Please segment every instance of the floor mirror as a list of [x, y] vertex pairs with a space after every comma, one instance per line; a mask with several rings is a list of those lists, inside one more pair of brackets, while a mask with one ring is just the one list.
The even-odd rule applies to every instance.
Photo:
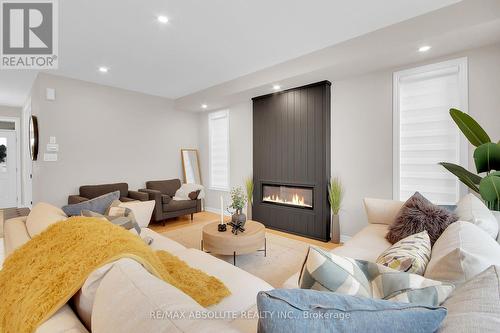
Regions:
[[198, 184], [202, 185], [202, 182], [199, 161], [199, 157], [198, 150], [194, 149], [181, 149], [181, 155], [183, 168], [184, 178], [184, 183], [189, 184]]

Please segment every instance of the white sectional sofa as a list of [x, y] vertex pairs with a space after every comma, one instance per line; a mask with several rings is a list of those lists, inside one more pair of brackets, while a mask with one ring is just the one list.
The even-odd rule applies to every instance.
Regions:
[[[369, 204], [365, 204], [369, 224], [347, 241], [340, 247], [335, 248], [331, 252], [342, 256], [374, 262], [382, 252], [391, 246], [391, 245], [385, 238], [389, 225], [395, 218], [403, 204], [402, 202], [397, 202], [388, 200], [372, 199], [364, 199]], [[294, 288], [298, 288], [299, 272], [297, 272], [284, 283], [283, 287], [289, 289]]]
[[[273, 289], [268, 283], [228, 263], [196, 249], [190, 249], [149, 229], [143, 228], [142, 234], [153, 238], [152, 248], [156, 250], [162, 249], [175, 254], [190, 265], [218, 278], [230, 289], [231, 295], [217, 304], [205, 309], [179, 290], [157, 279], [131, 260], [122, 260], [101, 281], [101, 286], [96, 294], [92, 314], [92, 331], [109, 333], [120, 332], [156, 332], [160, 333], [175, 332], [256, 332], [258, 319], [255, 317], [257, 292]], [[460, 221], [443, 233], [442, 241], [438, 240], [432, 250], [431, 261], [427, 267], [442, 267], [438, 273], [462, 282], [494, 265], [500, 270], [500, 233], [496, 241], [489, 235], [470, 223]], [[373, 199], [364, 199], [369, 224], [340, 247], [335, 248], [332, 252], [339, 255], [374, 262], [381, 253], [392, 245], [384, 238], [389, 226], [395, 218], [403, 203], [389, 200]], [[89, 332], [69, 305], [65, 306], [38, 328], [37, 333], [54, 333], [61, 332], [81, 333]], [[195, 311], [205, 313], [209, 311], [220, 314], [240, 312], [255, 315], [250, 318], [226, 318], [205, 320], [201, 319], [159, 321], [150, 317], [151, 311], [157, 309], [168, 311]], [[5, 221], [4, 228], [6, 256], [30, 239], [26, 226], [26, 216]], [[461, 307], [463, 311], [447, 316], [459, 327], [464, 326], [455, 318], [463, 318], [465, 310], [467, 323], [482, 323], [485, 328], [498, 327], [500, 320], [494, 315], [486, 315], [479, 310], [475, 312], [470, 312], [470, 303]], [[299, 276], [299, 271], [284, 283], [283, 288], [297, 288]], [[476, 304], [492, 304], [497, 307], [498, 294], [493, 301], [486, 299], [489, 295], [481, 295]], [[451, 252], [458, 255], [457, 260], [449, 262], [445, 260]], [[454, 332], [454, 329], [443, 329], [439, 332]], [[444, 321], [443, 327], [449, 327], [449, 322]], [[460, 332], [472, 332], [467, 327]], [[455, 264], [459, 261], [459, 268], [455, 271]]]
[[[430, 260], [423, 277], [453, 283], [456, 288], [442, 306], [448, 307], [448, 314], [437, 332], [445, 333], [498, 332], [500, 323], [500, 288], [498, 283], [500, 279], [500, 232], [496, 239], [481, 226], [481, 218], [465, 220], [454, 222], [447, 228], [433, 246]], [[340, 247], [335, 248], [331, 252], [341, 256], [374, 262], [382, 252], [392, 245], [384, 238], [389, 226], [393, 221], [404, 203], [390, 200], [372, 199], [365, 199], [365, 207], [369, 224]], [[284, 283], [283, 288], [298, 288], [299, 271]], [[488, 220], [492, 223], [498, 223], [500, 229], [500, 221], [497, 216], [489, 215], [496, 221]], [[473, 212], [477, 207], [468, 209], [470, 213], [480, 215], [477, 211]], [[487, 280], [484, 279], [485, 273], [489, 274]], [[490, 272], [496, 271], [496, 276]]]
[[[145, 289], [138, 294], [142, 296], [149, 295], [147, 299], [131, 297], [137, 285], [127, 285], [125, 281], [106, 276], [101, 283], [106, 283], [116, 289], [106, 291], [103, 287], [96, 293], [96, 302], [103, 313], [98, 314], [92, 313], [92, 317], [100, 318], [96, 323], [99, 327], [95, 327], [92, 318], [92, 331], [110, 333], [116, 332], [127, 333], [120, 325], [109, 326], [110, 318], [120, 317], [120, 306], [122, 312], [127, 309], [132, 309], [142, 318], [137, 318], [136, 322], [140, 320], [144, 332], [154, 329], [155, 333], [160, 331], [153, 327], [160, 325], [162, 332], [256, 332], [258, 319], [254, 317], [250, 318], [222, 318], [214, 320], [200, 320], [189, 325], [177, 325], [166, 319], [159, 320], [150, 317], [151, 309], [147, 307], [155, 303], [157, 308], [171, 311], [188, 309], [214, 311], [220, 314], [240, 312], [251, 312], [256, 310], [256, 297], [258, 292], [273, 289], [271, 285], [239, 268], [199, 250], [186, 247], [149, 229], [143, 228], [141, 234], [153, 237], [152, 248], [156, 250], [164, 250], [174, 254], [192, 266], [218, 278], [227, 286], [231, 294], [219, 303], [203, 310], [195, 301], [175, 288], [168, 288], [164, 282], [158, 283], [158, 279], [143, 269], [142, 275], [131, 267], [127, 274], [129, 276], [142, 276], [140, 287]], [[56, 333], [60, 332], [83, 333], [90, 331], [82, 323], [71, 307], [67, 304], [38, 328], [37, 333]], [[4, 221], [5, 252], [6, 257], [24, 243], [31, 240], [26, 228], [26, 217], [19, 217]], [[130, 294], [123, 297], [130, 304], [116, 303], [118, 297], [112, 296], [129, 287]], [[125, 262], [118, 268], [123, 269], [126, 265], [133, 266], [133, 264]], [[111, 296], [104, 300], [102, 295], [107, 293]], [[137, 304], [137, 300], [142, 300], [144, 304]], [[163, 299], [158, 299], [158, 295], [163, 295]], [[169, 324], [176, 329], [169, 329]], [[134, 329], [128, 332], [138, 332]], [[151, 288], [155, 285], [157, 289]]]
[[[336, 254], [342, 256], [375, 262], [378, 256], [391, 245], [385, 238], [388, 226], [387, 224], [373, 224], [371, 223], [343, 244], [343, 246], [335, 248], [331, 252]], [[292, 276], [284, 283], [283, 288], [298, 288], [299, 272], [298, 272]]]
[[[368, 225], [343, 244], [343, 246], [335, 248], [331, 252], [338, 255], [373, 262], [375, 262], [379, 255], [392, 245], [385, 239], [389, 226], [395, 219], [404, 202], [389, 200], [369, 198], [365, 198], [364, 203], [368, 221]], [[284, 288], [298, 288], [299, 271], [286, 281], [283, 285]], [[495, 254], [491, 252], [492, 264], [500, 265], [500, 246], [494, 249]], [[495, 240], [500, 244], [500, 232]], [[481, 249], [474, 246], [480, 253]], [[481, 238], [477, 238], [479, 243]], [[432, 256], [436, 255], [433, 251]], [[500, 229], [500, 220], [498, 222]]]

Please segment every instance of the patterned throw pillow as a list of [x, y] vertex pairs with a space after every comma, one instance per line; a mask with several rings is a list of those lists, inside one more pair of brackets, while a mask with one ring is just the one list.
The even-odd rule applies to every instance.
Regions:
[[423, 275], [430, 259], [431, 251], [430, 239], [426, 230], [424, 232], [409, 236], [396, 243], [386, 250], [377, 258], [376, 263], [399, 271]]
[[379, 264], [338, 256], [315, 247], [310, 247], [308, 254], [302, 268], [299, 280], [299, 288], [335, 292], [344, 294], [362, 296], [430, 306], [436, 306], [444, 302], [453, 289], [453, 285], [431, 280], [416, 274], [397, 271]]

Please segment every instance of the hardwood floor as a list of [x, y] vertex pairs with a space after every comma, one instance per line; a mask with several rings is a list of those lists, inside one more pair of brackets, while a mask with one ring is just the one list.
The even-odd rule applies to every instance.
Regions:
[[[159, 233], [162, 233], [175, 230], [180, 229], [187, 226], [195, 224], [204, 224], [212, 222], [215, 222], [219, 220], [219, 215], [211, 212], [201, 212], [193, 215], [195, 216], [192, 221], [189, 216], [185, 216], [173, 219], [167, 220], [164, 227], [161, 223], [150, 224], [149, 228]], [[285, 232], [269, 229], [267, 229], [267, 233], [268, 232], [284, 237], [301, 241], [312, 245], [321, 247], [330, 250], [336, 248], [342, 244], [337, 244], [315, 240], [300, 236], [291, 234]], [[226, 217], [227, 222], [230, 218]]]

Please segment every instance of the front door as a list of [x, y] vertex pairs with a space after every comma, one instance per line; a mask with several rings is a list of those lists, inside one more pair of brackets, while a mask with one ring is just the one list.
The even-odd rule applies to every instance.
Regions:
[[16, 132], [8, 130], [0, 130], [0, 209], [2, 208], [17, 207], [17, 153]]

